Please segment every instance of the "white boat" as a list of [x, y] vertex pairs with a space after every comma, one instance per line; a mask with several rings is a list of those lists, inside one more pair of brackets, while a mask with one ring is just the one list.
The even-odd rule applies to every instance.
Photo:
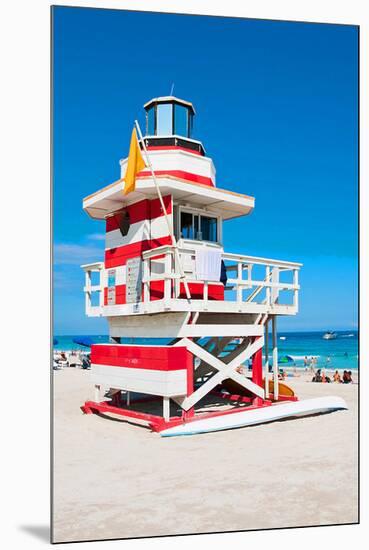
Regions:
[[337, 338], [337, 333], [332, 331], [327, 331], [323, 336], [322, 338], [326, 340], [335, 339]]
[[176, 426], [162, 430], [159, 435], [166, 437], [198, 434], [244, 427], [275, 421], [287, 418], [306, 416], [321, 413], [325, 413], [340, 410], [344, 410], [348, 408], [345, 402], [342, 398], [333, 396], [328, 396], [292, 402], [288, 402], [280, 403], [265, 407], [231, 413], [225, 415], [195, 420]]
[[280, 340], [286, 340], [286, 337], [284, 336], [280, 336]]

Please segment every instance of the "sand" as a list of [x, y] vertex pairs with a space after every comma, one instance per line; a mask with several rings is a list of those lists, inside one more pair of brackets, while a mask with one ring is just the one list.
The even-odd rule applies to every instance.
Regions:
[[358, 385], [313, 384], [303, 377], [287, 380], [301, 398], [334, 395], [344, 397], [350, 410], [313, 417], [233, 430], [180, 438], [163, 438], [145, 428], [135, 426], [123, 420], [109, 419], [94, 415], [83, 415], [79, 407], [87, 398], [94, 399], [88, 371], [72, 368], [54, 372], [54, 542], [176, 534], [213, 532], [358, 522], [357, 417]]

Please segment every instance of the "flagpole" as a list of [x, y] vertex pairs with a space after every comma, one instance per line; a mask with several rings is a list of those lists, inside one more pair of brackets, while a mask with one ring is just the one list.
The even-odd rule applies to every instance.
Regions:
[[148, 166], [151, 172], [158, 195], [168, 228], [175, 254], [180, 273], [180, 277], [183, 281], [185, 289], [187, 299], [191, 301], [191, 296], [188, 284], [186, 280], [179, 254], [177, 242], [175, 236], [173, 232], [171, 223], [169, 218], [167, 212], [157, 179], [150, 160], [148, 153], [141, 131], [139, 124], [137, 120], [135, 120], [135, 125], [139, 135], [139, 138], [141, 142]]

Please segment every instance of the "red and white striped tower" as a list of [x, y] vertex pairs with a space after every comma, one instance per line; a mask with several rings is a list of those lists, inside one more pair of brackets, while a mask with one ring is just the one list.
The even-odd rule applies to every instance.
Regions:
[[[191, 103], [171, 96], [154, 99], [145, 104], [147, 120], [146, 133], [141, 146], [148, 155], [155, 175], [147, 167], [138, 174], [135, 190], [127, 195], [122, 193], [127, 159], [121, 160], [121, 179], [83, 199], [84, 210], [94, 219], [106, 221], [105, 261], [83, 266], [86, 276], [86, 314], [92, 316], [104, 316], [108, 319], [111, 344], [91, 346], [92, 379], [97, 389], [96, 400], [85, 404], [84, 411], [103, 410], [147, 421], [156, 430], [196, 418], [199, 402], [216, 393], [227, 397], [229, 403], [237, 399], [253, 408], [266, 407], [276, 400], [295, 399], [293, 392], [278, 385], [276, 315], [295, 315], [298, 309], [298, 272], [301, 264], [224, 252], [222, 222], [252, 213], [255, 198], [216, 187], [214, 162], [208, 157], [201, 142], [192, 138], [194, 108]], [[137, 410], [137, 394], [163, 399], [163, 411], [160, 416]], [[273, 325], [272, 337], [273, 375], [269, 374], [269, 352], [262, 358], [269, 320]], [[159, 184], [169, 222], [169, 228], [154, 181]], [[174, 232], [178, 254], [174, 249], [170, 228]], [[247, 360], [253, 366], [250, 375], [244, 365]], [[103, 400], [107, 389], [113, 401]], [[231, 412], [222, 410], [211, 414], [220, 415]], [[98, 282], [93, 281], [94, 272], [98, 273]], [[148, 344], [141, 343], [143, 338], [150, 339]], [[185, 281], [191, 296], [186, 295]], [[121, 404], [126, 393], [126, 406]]]

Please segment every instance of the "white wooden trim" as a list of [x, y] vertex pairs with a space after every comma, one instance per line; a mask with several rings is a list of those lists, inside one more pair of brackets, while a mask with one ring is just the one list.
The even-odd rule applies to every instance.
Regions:
[[169, 421], [170, 417], [170, 398], [166, 396], [164, 396], [163, 399], [163, 417], [165, 421]]
[[265, 389], [265, 396], [267, 400], [269, 397], [269, 323], [268, 318], [265, 323], [265, 334], [264, 338], [265, 342], [265, 358], [264, 369]]
[[279, 388], [278, 383], [279, 385], [278, 374], [278, 359], [277, 336], [276, 318], [275, 314], [272, 318], [272, 328], [273, 362], [273, 370], [274, 388], [273, 392], [274, 396], [274, 399], [278, 400], [279, 392]]
[[[221, 239], [221, 235], [222, 217], [209, 210], [205, 208], [198, 208], [190, 206], [181, 205], [180, 203], [177, 203], [178, 206], [177, 211], [177, 225], [179, 234], [178, 237], [178, 241], [183, 240], [191, 240], [198, 244], [203, 243], [212, 243], [217, 244], [221, 246], [222, 242]], [[204, 216], [214, 218], [217, 220], [217, 240], [213, 241], [197, 240], [195, 235], [193, 239], [188, 239], [181, 236], [181, 226], [180, 228], [181, 213], [183, 212], [189, 213], [193, 215]], [[194, 232], [194, 220], [193, 222], [193, 234]]]
[[108, 365], [91, 364], [91, 379], [93, 383], [104, 387], [161, 396], [185, 395], [187, 391], [187, 371], [184, 369], [173, 371], [161, 371], [150, 369], [141, 369]]

